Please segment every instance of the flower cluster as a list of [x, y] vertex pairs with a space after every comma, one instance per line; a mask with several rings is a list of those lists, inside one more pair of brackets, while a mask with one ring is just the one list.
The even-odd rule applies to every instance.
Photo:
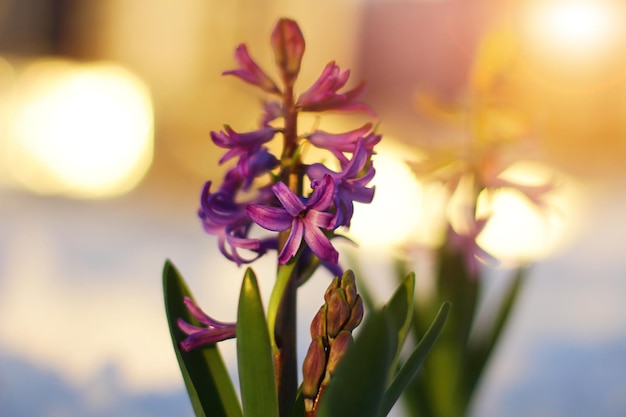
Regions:
[[522, 195], [533, 205], [539, 209], [547, 209], [547, 197], [556, 185], [556, 180], [552, 179], [542, 184], [530, 185], [507, 178], [504, 172], [516, 163], [532, 156], [533, 146], [521, 115], [512, 108], [484, 97], [488, 93], [481, 91], [474, 91], [474, 101], [471, 106], [452, 108], [425, 95], [418, 96], [418, 106], [423, 113], [435, 121], [441, 122], [448, 127], [458, 127], [463, 133], [458, 136], [462, 139], [453, 143], [442, 141], [428, 148], [428, 158], [412, 165], [414, 173], [425, 182], [439, 182], [445, 187], [450, 201], [454, 200], [461, 203], [457, 207], [451, 206], [449, 212], [458, 214], [459, 223], [450, 225], [448, 233], [450, 249], [461, 252], [465, 258], [465, 265], [470, 275], [475, 277], [478, 273], [480, 262], [493, 265], [499, 263], [496, 259], [477, 244], [476, 240], [489, 221], [491, 213], [478, 213], [477, 208], [479, 196], [483, 194], [489, 198], [502, 189], [514, 190]]
[[[370, 203], [375, 189], [366, 186], [374, 175], [371, 158], [381, 136], [373, 131], [373, 125], [368, 123], [357, 129], [344, 133], [331, 133], [320, 130], [303, 134], [298, 133], [298, 115], [303, 112], [343, 111], [363, 111], [373, 116], [372, 110], [359, 100], [364, 88], [364, 83], [346, 91], [342, 91], [348, 81], [350, 72], [341, 70], [334, 62], [327, 64], [319, 77], [310, 88], [298, 95], [294, 95], [294, 86], [299, 72], [305, 45], [302, 34], [294, 20], [281, 19], [272, 33], [271, 42], [281, 82], [277, 82], [252, 59], [245, 45], [238, 46], [235, 55], [239, 68], [225, 72], [259, 88], [270, 95], [263, 105], [261, 121], [257, 131], [239, 132], [226, 125], [223, 131], [211, 132], [211, 140], [226, 151], [219, 164], [236, 159], [236, 164], [228, 170], [220, 188], [211, 191], [212, 182], [207, 182], [202, 192], [199, 216], [206, 231], [218, 237], [220, 251], [225, 257], [239, 265], [253, 261], [271, 249], [277, 249], [279, 264], [286, 264], [296, 256], [304, 241], [308, 249], [323, 262], [338, 265], [338, 253], [330, 242], [337, 228], [350, 225], [354, 202]], [[303, 146], [306, 142], [327, 151], [337, 159], [340, 170], [336, 172], [319, 163], [308, 165], [302, 162]], [[255, 224], [267, 230], [280, 233], [262, 239], [251, 237], [250, 232]], [[283, 147], [281, 156], [273, 155], [265, 144], [282, 136]], [[312, 191], [311, 195], [304, 195], [308, 185]], [[306, 177], [310, 184], [303, 184]]]
[[[278, 83], [254, 61], [243, 43], [236, 48], [235, 58], [240, 67], [224, 72], [263, 90], [269, 96], [263, 103], [261, 122], [256, 130], [241, 132], [226, 125], [223, 130], [210, 132], [214, 144], [226, 150], [218, 163], [233, 162], [217, 190], [209, 180], [202, 189], [199, 216], [207, 233], [217, 236], [219, 249], [226, 258], [240, 265], [252, 262], [271, 250], [278, 250], [278, 265], [297, 262], [299, 271], [311, 270], [311, 266], [322, 264], [338, 277], [344, 273], [338, 262], [338, 253], [331, 242], [340, 227], [349, 228], [354, 210], [354, 202], [370, 203], [374, 195], [374, 187], [367, 187], [375, 173], [372, 162], [375, 146], [381, 139], [371, 122], [347, 132], [337, 133], [320, 130], [304, 133], [298, 131], [298, 116], [304, 112], [317, 113], [328, 111], [350, 112], [359, 111], [374, 116], [373, 110], [358, 100], [364, 89], [364, 83], [344, 91], [351, 72], [341, 70], [334, 62], [328, 63], [312, 86], [299, 95], [294, 94], [294, 86], [299, 73], [305, 45], [301, 31], [294, 21], [282, 18], [273, 30], [271, 42], [280, 78]], [[189, 299], [186, 304], [189, 311], [204, 327], [195, 327], [179, 319], [178, 326], [188, 336], [181, 346], [186, 351], [234, 336], [233, 327], [220, 324], [203, 313]], [[336, 171], [320, 163], [307, 164], [302, 161], [307, 144], [328, 152], [336, 162]], [[274, 156], [267, 143], [282, 137], [282, 153]], [[262, 238], [252, 237], [251, 232], [257, 226], [275, 233]]]

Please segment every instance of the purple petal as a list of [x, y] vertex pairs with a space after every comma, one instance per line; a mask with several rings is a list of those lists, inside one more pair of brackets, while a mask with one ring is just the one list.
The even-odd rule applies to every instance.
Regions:
[[304, 233], [304, 226], [303, 222], [299, 219], [294, 219], [292, 223], [292, 228], [287, 240], [278, 257], [279, 264], [283, 265], [287, 263], [297, 252], [301, 244]]
[[308, 207], [315, 210], [322, 211], [326, 210], [331, 204], [333, 200], [334, 194], [334, 181], [330, 175], [325, 175], [320, 183], [316, 187], [313, 192], [307, 204]]
[[304, 237], [305, 241], [311, 250], [322, 260], [328, 261], [334, 264], [338, 263], [338, 253], [332, 245], [329, 240], [319, 228], [305, 222], [304, 226], [305, 230]]
[[203, 331], [206, 329], [204, 328], [198, 327], [190, 324], [180, 318], [177, 319], [177, 324], [178, 328], [186, 334], [189, 335], [199, 332]]
[[251, 84], [258, 86], [267, 92], [275, 94], [281, 93], [279, 89], [274, 82], [251, 58], [244, 44], [240, 44], [236, 49], [235, 53], [235, 57], [241, 68], [234, 70], [226, 71], [221, 74], [226, 75], [234, 75]]
[[190, 297], [184, 296], [183, 302], [188, 310], [192, 315], [196, 319], [201, 323], [207, 326], [212, 325], [212, 321], [208, 315], [202, 311], [202, 310]]
[[334, 216], [332, 213], [322, 212], [315, 210], [311, 210], [307, 212], [306, 218], [306, 222], [317, 227], [328, 229], [331, 227], [332, 221]]
[[257, 205], [250, 205], [246, 207], [246, 211], [249, 217], [257, 224], [266, 229], [273, 231], [283, 231], [288, 229], [291, 225], [293, 217], [284, 209], [276, 207]]
[[286, 211], [293, 217], [297, 217], [300, 213], [306, 209], [306, 207], [295, 193], [291, 190], [282, 182], [277, 182], [272, 188], [274, 193]]
[[233, 338], [236, 336], [236, 328], [234, 325], [232, 328], [212, 329], [207, 329], [200, 332], [197, 332], [190, 335], [179, 344], [180, 348], [185, 351], [189, 351], [201, 347], [214, 344], [221, 341]]

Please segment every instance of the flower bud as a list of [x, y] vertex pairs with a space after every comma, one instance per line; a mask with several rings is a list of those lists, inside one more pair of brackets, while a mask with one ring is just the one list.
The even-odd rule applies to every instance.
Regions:
[[347, 270], [343, 275], [341, 282], [341, 288], [343, 288], [346, 294], [346, 298], [349, 305], [353, 306], [355, 301], [357, 297], [357, 290], [354, 273], [350, 270]]
[[345, 298], [345, 292], [341, 287], [331, 292], [327, 305], [328, 307], [326, 317], [326, 330], [329, 338], [335, 338], [339, 332], [343, 329], [344, 325], [349, 318], [351, 310]]
[[329, 379], [336, 370], [338, 364], [341, 359], [344, 355], [347, 350], [352, 343], [353, 339], [351, 333], [343, 329], [337, 336], [334, 340], [329, 352], [328, 361], [326, 365], [326, 375], [323, 382], [327, 383]]
[[280, 19], [273, 31], [271, 37], [271, 44], [274, 51], [276, 63], [282, 74], [283, 79], [286, 85], [292, 86], [300, 70], [301, 62], [305, 47], [305, 42], [300, 29], [295, 21], [288, 19]]
[[328, 306], [325, 304], [320, 307], [320, 308], [314, 317], [312, 321], [310, 326], [310, 330], [311, 338], [314, 339], [319, 336], [325, 339], [327, 334], [326, 325], [326, 318]]
[[324, 299], [327, 304], [328, 304], [330, 295], [332, 292], [340, 287], [340, 282], [338, 277], [335, 277], [329, 285], [326, 290], [324, 295]]
[[351, 309], [350, 316], [346, 323], [344, 325], [344, 329], [348, 331], [352, 331], [361, 323], [364, 313], [364, 308], [362, 300], [360, 296], [361, 295], [357, 295], [355, 302]]
[[320, 383], [326, 367], [326, 355], [323, 343], [322, 338], [318, 336], [312, 340], [303, 362], [303, 373], [302, 394], [307, 398], [315, 398], [318, 394]]

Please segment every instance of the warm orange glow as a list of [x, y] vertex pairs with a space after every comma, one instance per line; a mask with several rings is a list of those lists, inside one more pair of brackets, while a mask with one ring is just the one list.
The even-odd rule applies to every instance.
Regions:
[[141, 180], [152, 160], [153, 143], [152, 108], [149, 94], [144, 84], [127, 70], [112, 64], [81, 65], [67, 61], [45, 60], [30, 64], [17, 80], [16, 103], [6, 147], [5, 162], [9, 177], [18, 185], [38, 193], [49, 194], [53, 193], [83, 198], [97, 198], [118, 195], [130, 190]]
[[547, 54], [559, 56], [576, 57], [587, 61], [606, 53], [616, 46], [616, 41], [625, 22], [623, 18], [624, 8], [615, 1], [607, 0], [547, 0], [531, 2], [526, 11], [523, 23], [527, 38], [535, 48], [541, 49]]
[[[350, 230], [351, 234], [361, 246], [377, 248], [391, 248], [395, 244], [399, 244], [407, 240], [417, 225], [420, 215], [422, 191], [420, 186], [404, 159], [407, 155], [401, 155], [392, 148], [381, 145], [377, 150], [377, 155], [374, 156], [374, 166], [376, 170], [376, 175], [372, 182], [376, 187], [374, 199], [371, 204], [356, 204], [355, 211]], [[391, 139], [385, 138], [390, 143]]]
[[[565, 241], [575, 233], [580, 220], [578, 211], [582, 204], [572, 181], [559, 174], [560, 181], [546, 197], [546, 207], [542, 209], [534, 205], [524, 196], [514, 189], [503, 188], [491, 196], [480, 194], [478, 202], [478, 216], [490, 214], [490, 218], [482, 233], [478, 237], [477, 242], [486, 250], [504, 263], [534, 261], [551, 255], [564, 245]], [[506, 170], [504, 176], [524, 184], [543, 184], [554, 174], [549, 168], [536, 163], [520, 162]]]

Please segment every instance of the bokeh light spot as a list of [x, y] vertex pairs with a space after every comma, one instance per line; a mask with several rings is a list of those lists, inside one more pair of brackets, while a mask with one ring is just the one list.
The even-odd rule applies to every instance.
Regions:
[[151, 163], [153, 148], [153, 117], [150, 96], [146, 86], [133, 74], [121, 67], [105, 63], [89, 65], [57, 60], [46, 60], [34, 63], [24, 70], [17, 82], [15, 111], [6, 146], [6, 163], [8, 174], [17, 185], [42, 194], [58, 194], [81, 198], [99, 198], [119, 195], [131, 189], [141, 180]]

